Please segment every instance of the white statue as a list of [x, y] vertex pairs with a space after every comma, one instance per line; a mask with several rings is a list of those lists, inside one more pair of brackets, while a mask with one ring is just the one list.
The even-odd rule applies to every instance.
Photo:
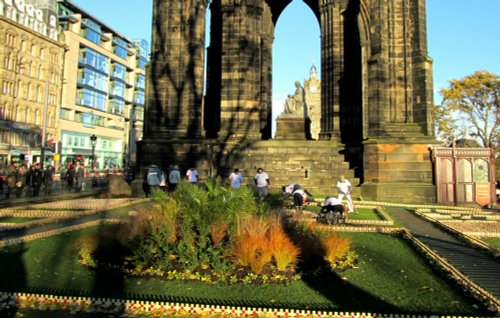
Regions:
[[285, 100], [284, 110], [283, 114], [288, 116], [293, 115], [297, 115], [304, 116], [304, 108], [305, 104], [304, 99], [304, 91], [299, 81], [295, 81], [296, 90], [294, 95], [288, 95], [288, 97], [286, 101]]

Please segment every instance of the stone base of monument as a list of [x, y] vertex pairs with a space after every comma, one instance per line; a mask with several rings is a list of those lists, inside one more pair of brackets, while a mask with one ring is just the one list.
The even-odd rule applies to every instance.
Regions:
[[276, 121], [276, 132], [275, 139], [280, 140], [312, 140], [310, 130], [311, 121], [309, 119], [301, 118], [296, 118], [278, 117]]
[[430, 149], [435, 143], [434, 139], [430, 138], [403, 138], [405, 134], [401, 132], [401, 137], [397, 139], [389, 137], [374, 139], [365, 141], [363, 151], [365, 164], [367, 168], [364, 169], [364, 183], [361, 187], [361, 194], [366, 199], [393, 202], [421, 203], [424, 202], [435, 202], [436, 198], [436, 188], [433, 183], [433, 177], [432, 162], [430, 156]]

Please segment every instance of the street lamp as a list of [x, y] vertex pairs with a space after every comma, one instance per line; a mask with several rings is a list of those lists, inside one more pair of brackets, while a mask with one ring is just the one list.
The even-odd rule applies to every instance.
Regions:
[[95, 173], [94, 168], [95, 170], [95, 147], [97, 138], [94, 134], [90, 136], [91, 146], [91, 163], [92, 181], [92, 186], [95, 186], [96, 184]]

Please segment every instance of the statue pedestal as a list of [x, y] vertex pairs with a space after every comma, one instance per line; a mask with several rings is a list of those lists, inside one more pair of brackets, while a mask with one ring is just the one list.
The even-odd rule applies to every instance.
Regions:
[[296, 118], [278, 117], [276, 121], [276, 134], [274, 139], [279, 140], [311, 140], [310, 127], [310, 120], [303, 118]]

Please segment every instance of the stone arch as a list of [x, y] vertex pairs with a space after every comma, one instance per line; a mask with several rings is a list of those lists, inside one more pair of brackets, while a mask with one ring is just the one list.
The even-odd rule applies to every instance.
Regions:
[[[428, 148], [433, 142], [432, 60], [428, 57], [425, 10], [425, 0], [303, 0], [319, 20], [321, 37], [321, 127], [320, 140], [304, 145], [303, 149], [313, 149], [322, 143], [328, 151], [329, 162], [344, 162], [336, 167], [326, 162], [308, 167], [307, 171], [321, 170], [344, 174], [357, 168], [350, 178], [358, 178], [364, 197], [381, 199], [391, 197], [399, 201], [415, 201], [435, 197]], [[160, 162], [195, 164], [211, 166], [213, 161], [224, 168], [239, 163], [243, 165], [245, 156], [252, 156], [251, 148], [257, 144], [272, 147], [272, 143], [260, 144], [271, 136], [272, 48], [275, 22], [291, 0], [154, 0], [153, 15], [152, 55], [146, 99], [144, 135], [140, 157], [145, 157], [141, 167]], [[207, 9], [211, 10], [211, 43], [206, 51], [207, 69], [206, 94], [204, 96], [205, 20]], [[276, 170], [285, 166], [276, 164]]]

